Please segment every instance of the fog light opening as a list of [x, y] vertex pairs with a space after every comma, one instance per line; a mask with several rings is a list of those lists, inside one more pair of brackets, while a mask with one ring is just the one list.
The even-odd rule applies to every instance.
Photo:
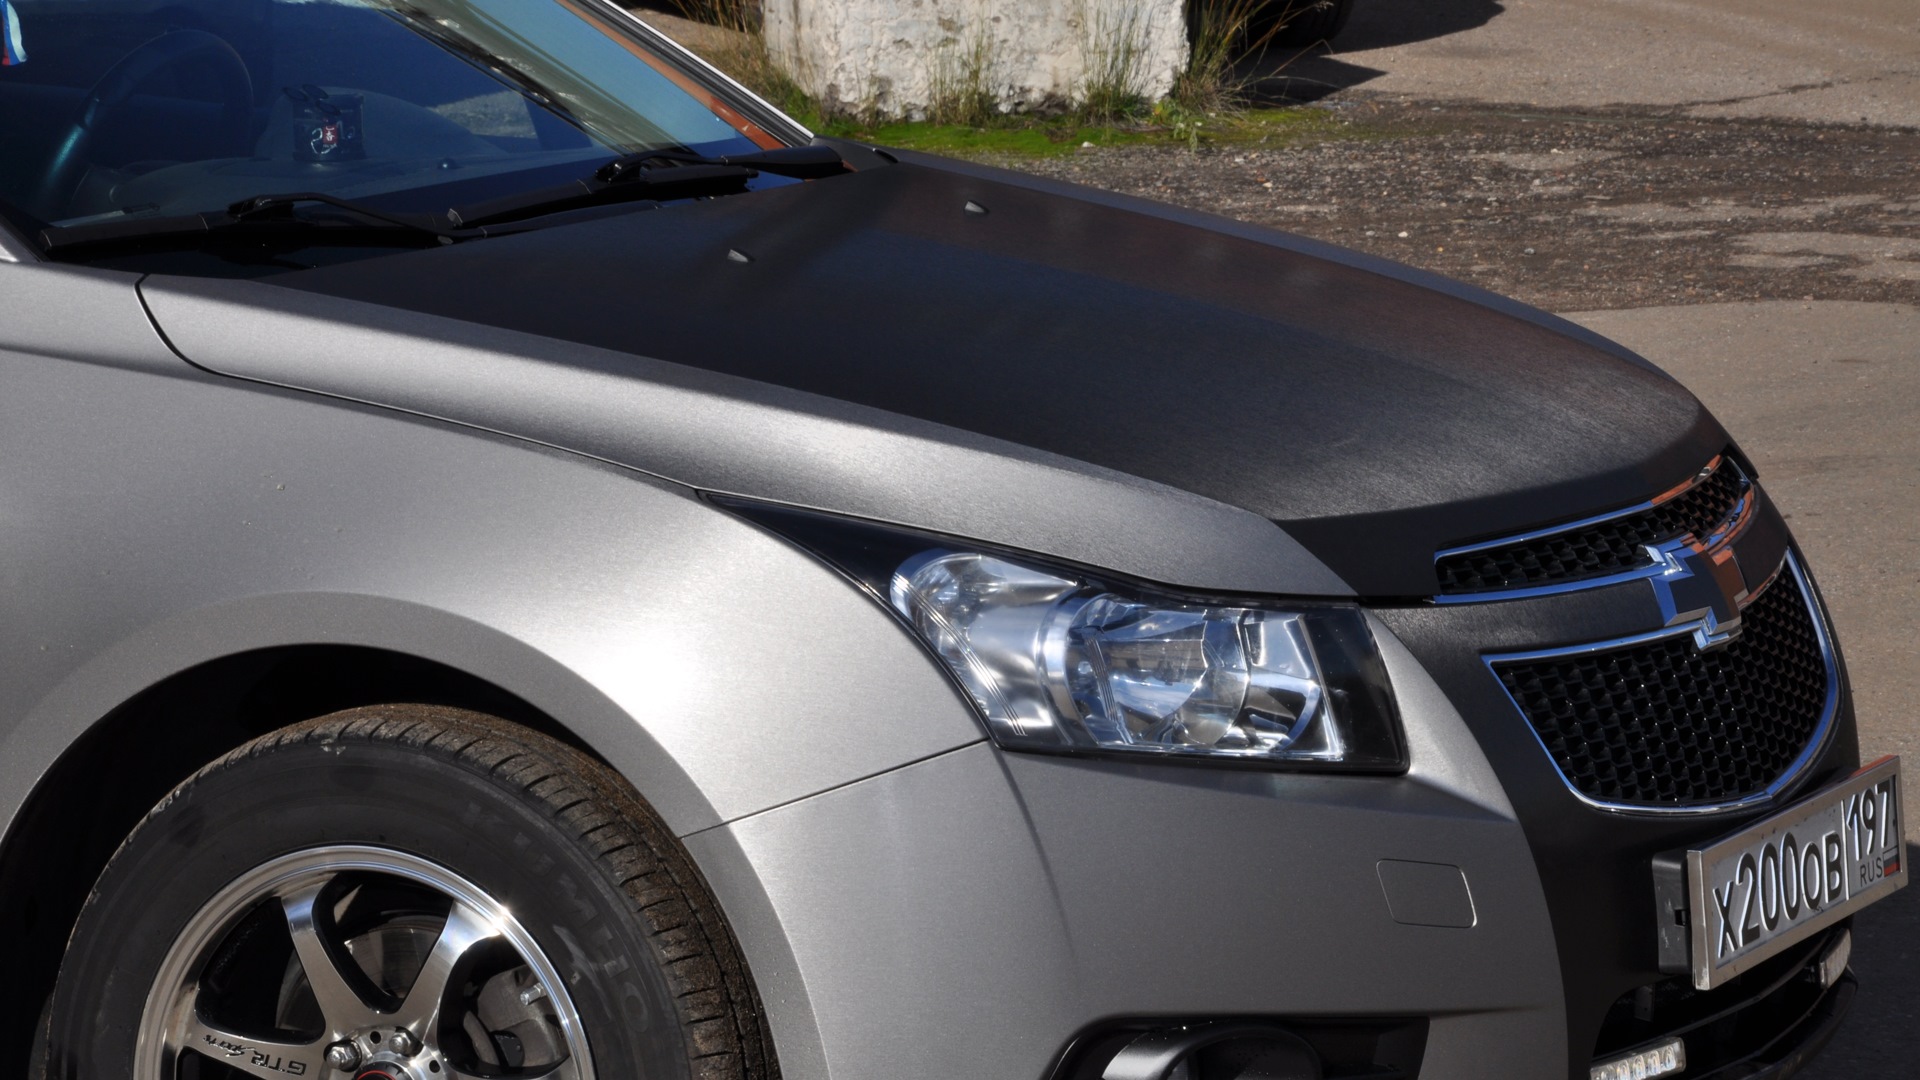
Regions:
[[1684, 1071], [1687, 1065], [1684, 1039], [1675, 1037], [1593, 1065], [1590, 1069], [1590, 1080], [1643, 1080], [1676, 1075]]
[[1100, 1080], [1322, 1080], [1323, 1073], [1317, 1053], [1300, 1038], [1281, 1029], [1263, 1025], [1220, 1024], [1160, 1029], [1143, 1034], [1120, 1050], [1103, 1069]]

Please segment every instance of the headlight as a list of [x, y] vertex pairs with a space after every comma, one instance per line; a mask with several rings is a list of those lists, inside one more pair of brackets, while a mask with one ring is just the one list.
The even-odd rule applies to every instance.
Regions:
[[996, 742], [1009, 749], [1063, 752], [1103, 752], [1233, 760], [1305, 768], [1399, 772], [1405, 765], [1399, 726], [1386, 676], [1365, 621], [1355, 605], [1216, 602], [1112, 583], [1037, 559], [943, 545], [915, 534], [796, 511], [732, 506], [834, 562], [883, 598], [941, 661], [983, 715]]
[[1398, 733], [1383, 695], [1353, 681], [1355, 661], [1371, 658], [1371, 638], [1354, 608], [1283, 610], [1224, 604], [1205, 604], [1122, 593], [1065, 573], [1024, 565], [994, 554], [936, 549], [911, 556], [894, 571], [888, 591], [891, 603], [969, 692], [1003, 746], [1020, 749], [1123, 751], [1376, 768], [1399, 766]]

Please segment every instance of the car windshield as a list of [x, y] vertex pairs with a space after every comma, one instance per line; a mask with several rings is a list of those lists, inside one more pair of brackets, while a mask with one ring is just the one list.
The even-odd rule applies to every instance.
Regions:
[[785, 144], [703, 83], [690, 65], [654, 48], [623, 11], [602, 0], [12, 0], [4, 5], [6, 52], [0, 71], [0, 210], [24, 228], [212, 211], [263, 193], [319, 193], [394, 212], [432, 212], [575, 179], [618, 155], [664, 148], [711, 155], [748, 153]]

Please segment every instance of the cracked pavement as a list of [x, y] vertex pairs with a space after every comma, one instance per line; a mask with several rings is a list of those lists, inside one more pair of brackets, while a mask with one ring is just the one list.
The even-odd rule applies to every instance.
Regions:
[[1767, 300], [1920, 301], [1920, 3], [1907, 0], [1361, 0], [1334, 51], [1274, 52], [1243, 66], [1261, 96], [1319, 104], [1341, 118], [1353, 136], [1286, 148], [1244, 147], [1192, 154], [1158, 147], [1087, 151], [1060, 161], [1011, 164], [1256, 221], [1427, 267], [1556, 310]]
[[1334, 54], [1273, 54], [1257, 67], [1260, 74], [1276, 74], [1295, 83], [1291, 91], [1305, 97], [1350, 88], [1423, 99], [1514, 103], [1546, 108], [1587, 108], [1610, 105], [1652, 107], [1699, 118], [1762, 118], [1920, 127], [1920, 4], [1907, 0], [1361, 0]]
[[[1742, 443], [1805, 550], [1831, 610], [1853, 684], [1864, 758], [1900, 753], [1909, 771], [1920, 761], [1920, 727], [1912, 703], [1920, 694], [1920, 666], [1914, 665], [1913, 613], [1920, 604], [1920, 535], [1915, 529], [1920, 490], [1920, 307], [1884, 303], [1777, 301], [1576, 313], [1569, 317], [1654, 359], [1701, 397]], [[1854, 925], [1853, 969], [1862, 983], [1851, 1014], [1829, 1047], [1795, 1080], [1881, 1080], [1915, 1075], [1913, 1035], [1920, 1027], [1920, 887], [1909, 887], [1860, 915]], [[1903, 792], [1908, 859], [1920, 859], [1920, 795], [1910, 783]]]
[[1920, 302], [1920, 131], [1769, 120], [1697, 118], [1642, 107], [1555, 111], [1464, 103], [1404, 102], [1357, 89], [1318, 103], [1343, 121], [1328, 138], [1292, 146], [1232, 146], [1198, 151], [1152, 146], [1085, 149], [1059, 159], [1001, 163], [1259, 222], [1435, 270], [1555, 310], [1784, 299]]

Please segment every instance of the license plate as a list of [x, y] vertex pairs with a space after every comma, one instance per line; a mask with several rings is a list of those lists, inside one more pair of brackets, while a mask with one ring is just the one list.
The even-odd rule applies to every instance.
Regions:
[[1676, 972], [1690, 971], [1696, 989], [1709, 990], [1906, 885], [1907, 879], [1900, 814], [1899, 758], [1889, 756], [1767, 818], [1705, 846], [1655, 860], [1656, 886], [1662, 912], [1661, 949], [1663, 967]]

